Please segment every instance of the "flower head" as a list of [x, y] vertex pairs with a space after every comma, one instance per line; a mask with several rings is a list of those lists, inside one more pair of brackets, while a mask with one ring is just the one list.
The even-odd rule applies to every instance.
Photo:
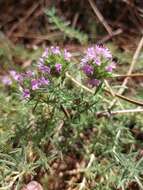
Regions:
[[60, 55], [61, 54], [60, 50], [58, 46], [55, 47], [51, 46], [51, 51], [53, 54], [57, 54]]
[[86, 76], [88, 80], [88, 84], [92, 86], [92, 87], [97, 86], [98, 86], [103, 79], [109, 76], [115, 67], [115, 63], [112, 62], [112, 55], [109, 49], [103, 46], [99, 45], [97, 45], [87, 48], [86, 52], [84, 56], [81, 60], [81, 68]]
[[91, 79], [88, 81], [89, 85], [93, 86], [91, 87], [99, 86], [99, 85], [101, 81], [97, 79]]
[[55, 70], [59, 73], [60, 73], [62, 69], [62, 65], [60, 63], [56, 63], [55, 66]]
[[46, 77], [41, 77], [40, 79], [39, 77], [38, 83], [39, 81], [39, 86], [44, 85], [48, 85], [49, 84], [49, 80], [47, 79], [44, 78]]
[[50, 67], [43, 64], [39, 64], [38, 66], [39, 70], [43, 73], [47, 73], [50, 74], [51, 69], [50, 68]]
[[11, 76], [14, 80], [19, 82], [23, 81], [23, 76], [18, 73], [14, 70], [12, 70], [9, 72]]
[[[49, 50], [50, 49], [46, 48], [42, 55], [42, 58], [44, 58], [48, 57], [49, 51]], [[41, 60], [42, 60], [42, 59], [41, 58]]]
[[68, 52], [65, 48], [64, 52], [64, 56], [65, 60], [70, 61], [70, 59], [72, 56], [70, 52]]
[[96, 45], [95, 48], [96, 54], [99, 56], [101, 56], [105, 58], [110, 59], [112, 58], [112, 55], [109, 49], [105, 47], [100, 45]]
[[27, 72], [23, 75], [26, 77], [31, 77], [35, 76], [35, 73], [33, 71], [30, 70], [26, 71]]
[[94, 70], [92, 66], [88, 64], [84, 65], [82, 69], [83, 69], [84, 73], [87, 75], [92, 75]]
[[46, 60], [42, 57], [40, 57], [38, 61], [38, 65], [43, 65], [45, 61]]
[[4, 76], [3, 76], [1, 80], [3, 84], [8, 86], [12, 84], [12, 81], [10, 77], [6, 75]]
[[25, 99], [29, 99], [30, 97], [30, 90], [28, 89], [23, 89], [23, 98]]
[[33, 79], [31, 80], [31, 84], [32, 90], [40, 89], [39, 88], [39, 80]]
[[115, 70], [116, 66], [116, 65], [113, 61], [111, 64], [106, 66], [106, 68], [105, 68], [107, 72], [112, 72], [114, 68]]

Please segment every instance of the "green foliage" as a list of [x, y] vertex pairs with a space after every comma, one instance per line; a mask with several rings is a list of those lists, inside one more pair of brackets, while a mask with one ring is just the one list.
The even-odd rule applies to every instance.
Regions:
[[[138, 156], [142, 145], [139, 145], [138, 149], [134, 146], [137, 142], [133, 137], [127, 127], [125, 127], [126, 121], [126, 117], [114, 117], [109, 120], [105, 118], [97, 119], [95, 116], [95, 111], [100, 109], [100, 100], [97, 96], [93, 96], [81, 90], [83, 89], [77, 91], [77, 87], [73, 87], [68, 91], [63, 89], [59, 94], [58, 89], [54, 89], [48, 98], [46, 98], [44, 102], [40, 102], [35, 106], [35, 101], [26, 104], [19, 101], [16, 97], [8, 96], [2, 93], [0, 95], [0, 115], [1, 113], [0, 123], [0, 183], [3, 189], [10, 189], [10, 186], [16, 185], [15, 186], [18, 190], [24, 181], [32, 176], [37, 176], [36, 171], [42, 170], [50, 176], [50, 171], [52, 171], [51, 163], [56, 160], [64, 158], [69, 152], [71, 152], [89, 162], [91, 154], [95, 154], [95, 159], [89, 168], [84, 167], [80, 168], [81, 173], [83, 173], [88, 183], [86, 184], [89, 189], [108, 189], [119, 188], [126, 189], [129, 184], [133, 181], [136, 181], [141, 187], [142, 181], [141, 175], [143, 168], [143, 159]], [[63, 108], [69, 112], [69, 116], [64, 112]]]
[[[72, 184], [72, 188], [80, 188], [83, 184], [85, 189], [113, 190], [114, 189], [128, 189], [131, 183], [136, 183], [138, 187], [142, 189], [143, 176], [142, 174], [143, 168], [142, 147], [143, 143], [136, 139], [131, 132], [130, 125], [132, 122], [137, 129], [141, 128], [143, 123], [141, 113], [132, 117], [128, 117], [128, 122], [126, 116], [113, 116], [98, 118], [95, 112], [108, 108], [108, 102], [107, 98], [104, 94], [101, 85], [98, 89], [94, 88], [95, 93], [89, 93], [80, 82], [82, 81], [84, 84], [83, 76], [79, 70], [77, 65], [73, 65], [73, 61], [67, 61], [63, 58], [63, 54], [54, 55], [50, 53], [48, 57], [44, 58], [46, 66], [51, 66], [51, 69], [54, 70], [55, 63], [58, 62], [63, 65], [63, 72], [56, 74], [53, 71], [49, 77], [51, 84], [32, 91], [32, 97], [26, 102], [21, 99], [17, 93], [15, 84], [12, 86], [1, 86], [0, 99], [0, 185], [0, 189], [21, 189], [22, 185], [34, 178], [43, 182], [46, 190], [49, 183], [49, 179], [54, 176], [55, 183], [58, 183], [58, 176], [60, 172], [53, 167], [54, 163], [59, 164], [58, 168], [60, 168], [60, 163], [66, 162], [70, 157], [74, 157], [74, 162], [78, 163], [78, 170], [75, 165], [70, 168], [70, 163], [65, 170], [60, 170], [64, 176], [62, 183], [66, 183], [65, 178], [70, 181], [71, 179], [68, 174], [76, 171], [80, 177], [76, 182]], [[76, 76], [72, 79], [79, 81], [78, 84], [65, 75], [68, 69], [70, 76]], [[40, 71], [36, 71], [36, 77], [39, 75]], [[25, 80], [30, 80], [26, 78]]]
[[69, 23], [64, 21], [60, 17], [56, 15], [56, 11], [55, 8], [50, 9], [52, 10], [46, 10], [45, 12], [49, 19], [49, 22], [54, 25], [55, 29], [57, 29], [64, 33], [65, 36], [70, 38], [73, 39], [77, 39], [79, 43], [80, 42], [82, 44], [86, 44], [88, 40], [88, 36], [84, 33], [78, 30], [79, 29], [74, 29], [73, 27], [69, 26]]

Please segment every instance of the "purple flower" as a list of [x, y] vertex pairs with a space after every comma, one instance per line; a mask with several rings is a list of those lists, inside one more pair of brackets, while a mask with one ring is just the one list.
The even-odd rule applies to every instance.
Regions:
[[101, 65], [101, 62], [99, 57], [95, 57], [95, 58], [93, 62], [97, 65]]
[[30, 90], [28, 89], [23, 89], [23, 98], [26, 99], [30, 98]]
[[70, 59], [72, 56], [70, 52], [68, 52], [65, 48], [64, 52], [64, 56], [65, 60], [70, 61]]
[[86, 55], [85, 57], [81, 59], [81, 66], [83, 66], [88, 63], [88, 57]]
[[46, 77], [41, 77], [38, 81], [40, 86], [43, 85], [48, 85], [49, 84], [49, 80], [47, 79], [44, 78]]
[[39, 88], [39, 81], [35, 79], [32, 79], [31, 82], [32, 90], [40, 89]]
[[93, 71], [93, 67], [91, 65], [87, 64], [85, 65], [84, 65], [82, 69], [83, 69], [84, 73], [87, 75], [92, 75], [94, 70]]
[[38, 61], [38, 65], [44, 64], [44, 60], [45, 62], [44, 58], [40, 57]]
[[50, 49], [46, 48], [42, 55], [42, 58], [44, 58], [48, 57], [49, 51], [49, 50]]
[[28, 70], [28, 72], [27, 70], [25, 76], [28, 77], [32, 77], [36, 74], [32, 71]]
[[18, 74], [15, 70], [12, 70], [8, 73], [10, 73], [11, 77], [15, 80], [19, 82], [23, 81], [23, 79], [22, 75]]
[[93, 62], [97, 65], [101, 65], [101, 58], [107, 59], [111, 59], [112, 57], [111, 53], [108, 48], [106, 48], [103, 46], [95, 45], [97, 46], [93, 46], [88, 48], [87, 47], [86, 54], [82, 60], [81, 59], [81, 64], [83, 65], [92, 61]]
[[96, 79], [90, 79], [88, 82], [92, 87], [99, 86], [100, 82], [100, 80]]
[[112, 57], [112, 55], [109, 49], [103, 46], [97, 45], [95, 47], [96, 54], [99, 56], [103, 56], [105, 58], [111, 59]]
[[51, 70], [49, 66], [46, 66], [42, 64], [39, 64], [38, 66], [39, 70], [43, 73], [48, 73], [49, 75]]
[[3, 76], [1, 80], [4, 85], [8, 85], [8, 86], [12, 84], [12, 81], [9, 76], [5, 75], [6, 76]]
[[83, 63], [87, 62], [85, 63], [92, 61], [97, 65], [101, 65], [100, 59], [100, 55], [99, 57], [96, 51], [95, 47], [91, 47], [87, 49], [85, 57], [82, 59], [82, 63]]
[[116, 68], [116, 65], [113, 61], [110, 65], [106, 66], [105, 70], [106, 68], [106, 71], [110, 72], [114, 71], [112, 70]]
[[62, 68], [62, 65], [58, 63], [56, 65], [55, 63], [55, 68], [58, 73], [61, 72]]
[[55, 47], [51, 46], [51, 51], [53, 54], [57, 54], [60, 55], [61, 54], [60, 50], [58, 46]]
[[91, 60], [95, 58], [96, 58], [96, 52], [94, 47], [91, 47], [87, 49], [86, 54], [87, 58]]

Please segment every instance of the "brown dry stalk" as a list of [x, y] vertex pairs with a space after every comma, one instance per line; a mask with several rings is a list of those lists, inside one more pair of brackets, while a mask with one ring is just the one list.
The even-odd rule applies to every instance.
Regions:
[[[89, 162], [86, 168], [87, 169], [89, 169], [90, 168], [92, 164], [95, 159], [95, 157], [93, 153], [92, 155], [91, 153]], [[80, 185], [79, 190], [81, 190], [85, 189], [86, 181], [86, 177], [83, 177], [82, 181]]]
[[135, 109], [129, 109], [121, 110], [111, 111], [109, 112], [105, 111], [97, 112], [96, 115], [97, 117], [101, 117], [106, 116], [120, 114], [134, 113], [136, 113], [143, 112], [143, 109], [139, 108]]
[[128, 77], [133, 78], [139, 77], [143, 77], [143, 73], [135, 73], [131, 74], [128, 74], [130, 75], [124, 74], [111, 76], [110, 78], [124, 78]]
[[105, 28], [110, 35], [111, 37], [112, 35], [112, 29], [111, 28], [106, 21], [101, 13], [98, 9], [93, 0], [88, 0], [90, 4], [90, 5], [92, 8], [94, 12], [98, 18], [99, 20]]
[[[66, 73], [66, 77], [70, 79], [72, 81], [78, 86], [90, 93], [94, 94], [95, 92], [82, 84], [79, 82], [74, 78], [67, 72]], [[143, 102], [138, 101], [127, 97], [119, 94], [118, 93], [114, 93], [115, 96], [119, 98], [129, 102], [136, 105], [141, 106], [143, 106]], [[108, 90], [104, 88], [104, 91], [108, 93], [110, 95], [112, 95], [112, 93]]]
[[19, 32], [20, 33], [15, 33], [12, 35], [13, 37], [22, 38], [34, 39], [45, 40], [49, 40], [56, 37], [62, 37], [63, 34], [60, 32], [53, 32], [46, 35], [42, 35], [34, 33], [28, 33], [24, 34]]
[[[115, 94], [113, 90], [109, 84], [107, 80], [104, 80], [104, 83], [106, 87], [110, 92], [110, 93], [114, 98], [115, 96]], [[123, 108], [122, 104], [120, 102], [118, 98], [118, 102], [121, 108]]]
[[[141, 101], [135, 100], [119, 94], [118, 93], [114, 93], [115, 95], [115, 97], [117, 97], [123, 100], [128, 101], [128, 102], [136, 105], [141, 106], [143, 107], [143, 102]], [[104, 89], [104, 91], [111, 95], [112, 95], [110, 91], [106, 89]]]
[[32, 6], [32, 8], [31, 6], [29, 10], [27, 10], [26, 15], [19, 20], [19, 22], [18, 22], [14, 25], [13, 26], [9, 32], [8, 31], [8, 36], [10, 36], [14, 31], [15, 30], [27, 20], [31, 15], [32, 13], [33, 15], [33, 13], [38, 7], [40, 3], [41, 2], [36, 2], [38, 3], [34, 3]]
[[[139, 55], [143, 45], [143, 35], [139, 43], [138, 44], [137, 48], [134, 54], [130, 67], [127, 73], [127, 76], [130, 75], [131, 75], [132, 72], [134, 67]], [[119, 88], [118, 94], [123, 94], [126, 86], [128, 82], [129, 78], [129, 77], [126, 77], [123, 82], [120, 89]], [[110, 110], [114, 105], [116, 103], [116, 99], [114, 99], [111, 103], [109, 107]]]
[[119, 34], [123, 33], [123, 30], [119, 28], [120, 29], [118, 29], [114, 31], [112, 31], [112, 35], [109, 34], [103, 37], [101, 40], [97, 41], [98, 44], [101, 44], [106, 42], [115, 36], [119, 35]]

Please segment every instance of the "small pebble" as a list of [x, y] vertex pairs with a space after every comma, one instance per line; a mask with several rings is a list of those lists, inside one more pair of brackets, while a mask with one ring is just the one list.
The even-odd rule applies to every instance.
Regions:
[[36, 181], [32, 181], [29, 183], [20, 190], [43, 190], [42, 186], [41, 185], [41, 184]]

